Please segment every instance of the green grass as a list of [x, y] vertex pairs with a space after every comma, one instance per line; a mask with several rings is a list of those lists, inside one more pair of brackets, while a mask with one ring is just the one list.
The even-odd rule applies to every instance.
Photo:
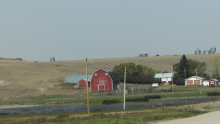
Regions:
[[[50, 96], [46, 96], [28, 97], [22, 98], [9, 100], [5, 101], [0, 101], [0, 105], [51, 105], [68, 104], [87, 104], [86, 94], [80, 97], [78, 97], [74, 95], [48, 95]], [[207, 96], [207, 94], [208, 93], [204, 92], [200, 94], [193, 92], [186, 92], [188, 93], [182, 92], [184, 93], [148, 93], [147, 95], [156, 95], [160, 95], [162, 99], [163, 98], [182, 97], [194, 97], [203, 96]], [[123, 101], [123, 97], [124, 97], [122, 94], [118, 95], [113, 95], [99, 96], [95, 96], [91, 94], [90, 95], [90, 104], [102, 104], [104, 100], [116, 99], [119, 100]], [[130, 94], [126, 95], [126, 98], [129, 99], [136, 98], [140, 98], [146, 96], [146, 95], [145, 93], [141, 94]], [[129, 103], [135, 103], [131, 101], [130, 101]]]
[[179, 111], [181, 110], [176, 111], [175, 107], [171, 107], [171, 108], [164, 109], [162, 110], [158, 108], [152, 109], [144, 109], [142, 108], [138, 109], [122, 110], [102, 111], [94, 111], [90, 112], [90, 117], [88, 117], [86, 112], [72, 113], [47, 114], [37, 115], [4, 115], [0, 116], [0, 122], [5, 124], [16, 123], [27, 124], [25, 123], [32, 124], [39, 124], [37, 123], [46, 124], [48, 123], [53, 124], [72, 124], [73, 122], [76, 124], [106, 124], [104, 123], [113, 124], [118, 124], [139, 123], [145, 123], [153, 121], [165, 120], [169, 119], [182, 118], [199, 115], [200, 114], [206, 113], [206, 111], [198, 111], [188, 112], [184, 110]]
[[[27, 97], [14, 99], [8, 100], [0, 101], [0, 105], [50, 105], [69, 104], [87, 104], [87, 94], [85, 93], [77, 93], [79, 94], [69, 95], [47, 95], [49, 96], [44, 95], [33, 97]], [[146, 93], [132, 94], [128, 94], [127, 93], [126, 98], [130, 99], [135, 98], [142, 98], [147, 95], [159, 95], [162, 97], [160, 98], [186, 97], [192, 97], [207, 96], [208, 93], [214, 91], [218, 91], [220, 88], [220, 87], [212, 87], [198, 86], [198, 92], [187, 90], [187, 92], [173, 92], [175, 93], [169, 92], [161, 92], [158, 90], [154, 92]], [[104, 100], [116, 99], [119, 100], [123, 101], [124, 97], [124, 95], [123, 94], [105, 95], [103, 92], [101, 95], [97, 93], [91, 93], [91, 91], [89, 96], [90, 98], [90, 104], [102, 104]], [[188, 87], [182, 86], [175, 86], [177, 90], [178, 89], [194, 89], [197, 87], [195, 86], [186, 86]], [[164, 89], [172, 87], [170, 85], [168, 86], [160, 86], [159, 89]], [[133, 102], [128, 102], [131, 103], [135, 103]]]

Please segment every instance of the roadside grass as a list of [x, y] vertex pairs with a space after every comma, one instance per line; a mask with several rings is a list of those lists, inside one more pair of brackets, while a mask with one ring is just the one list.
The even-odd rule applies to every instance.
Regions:
[[[68, 104], [85, 104], [87, 103], [86, 94], [82, 95], [81, 97], [78, 97], [74, 95], [51, 95], [47, 96], [43, 95], [44, 96], [30, 97], [20, 98], [16, 99], [0, 101], [0, 105], [49, 105]], [[194, 97], [203, 96], [207, 96], [207, 94], [208, 93], [204, 92], [200, 94], [193, 92], [184, 93], [186, 92], [182, 93], [148, 93], [147, 95], [156, 95], [161, 95], [161, 98], [165, 98], [180, 97]], [[123, 95], [121, 94], [119, 95], [112, 95], [100, 96], [96, 96], [90, 95], [90, 104], [102, 104], [104, 100], [116, 99], [119, 100], [123, 101]], [[126, 98], [130, 99], [135, 98], [143, 98], [147, 94], [143, 93], [145, 94], [131, 94], [126, 95]], [[135, 103], [133, 102], [126, 102], [129, 103]]]
[[178, 118], [182, 118], [194, 116], [201, 114], [206, 113], [206, 111], [200, 111], [196, 110], [194, 111], [176, 110], [175, 107], [170, 107], [166, 109], [155, 108], [153, 109], [144, 109], [142, 108], [125, 110], [121, 110], [99, 111], [91, 111], [90, 113], [90, 117], [88, 117], [86, 112], [69, 113], [49, 114], [31, 115], [33, 114], [25, 115], [4, 115], [0, 116], [0, 123], [9, 124], [13, 123], [30, 124], [39, 124], [37, 123], [46, 124], [48, 123], [53, 124], [72, 124], [73, 122], [76, 124], [103, 124], [107, 123], [110, 124], [114, 124], [141, 123], [146, 123], [154, 121], [166, 120]]
[[[4, 100], [0, 101], [0, 105], [50, 105], [69, 104], [87, 104], [87, 97], [86, 90], [84, 89], [80, 89], [84, 91], [73, 95], [49, 95], [33, 96], [21, 98], [12, 99], [8, 100]], [[213, 87], [197, 86], [197, 91], [199, 92], [187, 90], [187, 92], [178, 92], [175, 90], [175, 92], [174, 93], [170, 92], [160, 92], [162, 91], [145, 93], [132, 94], [128, 94], [127, 93], [126, 98], [130, 99], [135, 98], [142, 98], [146, 96], [147, 95], [160, 95], [162, 99], [163, 98], [170, 98], [179, 97], [177, 98], [184, 97], [192, 97], [207, 96], [208, 93], [215, 91], [219, 91], [220, 87]], [[90, 104], [102, 104], [104, 100], [116, 99], [119, 100], [123, 101], [124, 94], [118, 94], [98, 93], [91, 93], [90, 91], [89, 95], [90, 99]], [[183, 91], [187, 88], [190, 89], [195, 89], [196, 87], [196, 86], [186, 86], [188, 87], [182, 86], [175, 86], [175, 89], [179, 89], [183, 89]], [[169, 86], [160, 86], [159, 89], [161, 89], [170, 88], [170, 84]], [[133, 102], [126, 102], [129, 103], [135, 103]]]

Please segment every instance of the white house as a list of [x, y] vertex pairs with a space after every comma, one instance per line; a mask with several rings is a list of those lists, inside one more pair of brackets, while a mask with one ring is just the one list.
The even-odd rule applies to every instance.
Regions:
[[186, 79], [185, 80], [185, 86], [192, 85], [203, 85], [203, 82], [205, 78], [204, 78], [197, 76], [192, 76]]
[[172, 84], [172, 76], [175, 77], [175, 73], [158, 73], [153, 77], [156, 78], [160, 78], [161, 79], [161, 83], [167, 83]]
[[209, 81], [208, 80], [204, 80], [203, 83], [204, 86], [209, 86]]

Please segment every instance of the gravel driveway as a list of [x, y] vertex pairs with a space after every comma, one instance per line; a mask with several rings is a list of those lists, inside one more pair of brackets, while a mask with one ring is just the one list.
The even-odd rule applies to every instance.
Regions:
[[155, 124], [220, 124], [220, 111], [214, 111], [216, 112], [211, 112], [204, 114], [192, 117], [179, 119], [166, 121], [160, 122]]

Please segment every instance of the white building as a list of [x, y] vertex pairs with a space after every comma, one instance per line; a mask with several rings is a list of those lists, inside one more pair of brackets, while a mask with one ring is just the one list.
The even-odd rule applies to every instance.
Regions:
[[185, 80], [185, 86], [192, 85], [203, 85], [203, 82], [205, 78], [204, 78], [197, 76], [192, 76], [186, 79]]
[[158, 73], [153, 77], [156, 78], [160, 78], [161, 79], [161, 83], [167, 83], [172, 84], [172, 76], [175, 77], [175, 73]]
[[204, 86], [209, 86], [209, 81], [208, 80], [204, 80], [203, 83]]

